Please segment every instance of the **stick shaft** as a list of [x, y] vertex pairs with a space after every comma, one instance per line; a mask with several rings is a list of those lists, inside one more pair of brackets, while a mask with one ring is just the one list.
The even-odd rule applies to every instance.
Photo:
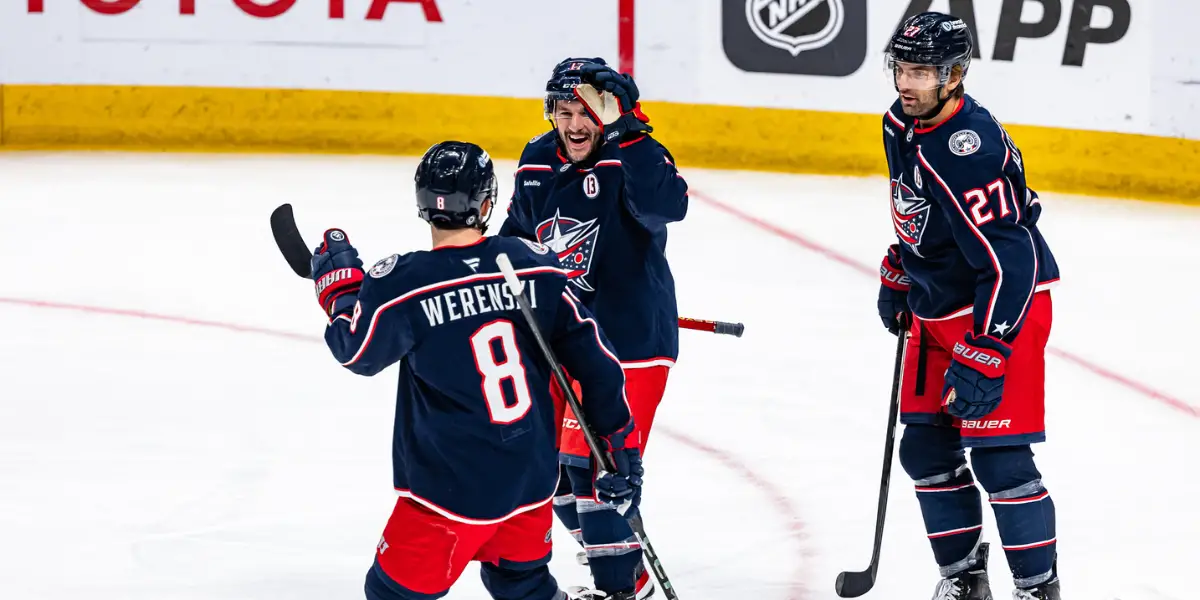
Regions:
[[696, 319], [684, 317], [678, 318], [678, 324], [680, 328], [707, 332], [725, 335], [732, 335], [736, 337], [740, 337], [744, 331], [744, 324], [719, 321]]
[[[501, 253], [497, 258], [497, 263], [505, 279], [545, 358], [550, 365], [554, 376], [575, 416], [589, 448], [602, 470], [616, 474], [616, 469], [612, 456], [601, 449], [596, 436], [588, 423], [580, 403], [567, 379], [559, 362], [541, 332], [530, 304], [523, 292], [523, 288], [507, 255]], [[641, 545], [644, 556], [667, 600], [678, 600], [678, 596], [659, 559], [657, 554], [646, 533], [640, 514], [635, 514], [627, 519], [633, 532]]]

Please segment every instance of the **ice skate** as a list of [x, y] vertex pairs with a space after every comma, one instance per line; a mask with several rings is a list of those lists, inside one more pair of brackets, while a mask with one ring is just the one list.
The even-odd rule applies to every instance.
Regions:
[[574, 586], [567, 589], [568, 599], [573, 600], [645, 600], [654, 596], [655, 586], [644, 566], [639, 564], [637, 571], [635, 592], [622, 592], [609, 596], [602, 591], [580, 586]]
[[[988, 543], [982, 543], [978, 551], [975, 565], [951, 577], [943, 579], [939, 582], [932, 600], [993, 600], [987, 573], [987, 562], [989, 547]], [[1014, 596], [1015, 600], [1027, 600], [1023, 597], [1018, 598]]]

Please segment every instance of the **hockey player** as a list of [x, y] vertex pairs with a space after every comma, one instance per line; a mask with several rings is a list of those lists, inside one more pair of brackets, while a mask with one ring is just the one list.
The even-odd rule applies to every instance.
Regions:
[[[678, 173], [669, 151], [648, 135], [652, 130], [638, 102], [639, 90], [631, 77], [617, 73], [600, 58], [568, 58], [555, 67], [545, 89], [544, 111], [553, 128], [525, 146], [516, 174], [514, 195], [500, 234], [538, 241], [552, 248], [571, 275], [571, 292], [593, 311], [615, 348], [626, 375], [626, 391], [637, 426], [632, 443], [643, 450], [678, 349], [678, 318], [672, 274], [664, 254], [668, 224], [684, 219], [688, 207], [687, 184]], [[655, 589], [641, 563], [641, 548], [625, 520], [608, 506], [593, 502], [591, 467], [586, 446], [571, 415], [564, 420], [562, 458], [571, 484], [562, 486], [555, 500], [555, 512], [585, 549], [580, 559], [590, 564], [596, 589], [580, 591], [596, 598], [647, 598]], [[585, 388], [583, 402], [591, 400]]]
[[[988, 548], [982, 541], [982, 507], [976, 481], [987, 493], [1016, 587], [1015, 600], [1059, 599], [1054, 505], [1036, 467], [1030, 444], [1044, 441], [1044, 356], [1053, 314], [1048, 286], [1058, 280], [1058, 265], [1037, 227], [1042, 210], [1037, 194], [1027, 187], [1022, 153], [996, 119], [963, 90], [973, 48], [971, 32], [962, 20], [942, 13], [923, 13], [903, 21], [890, 39], [886, 57], [899, 98], [883, 117], [883, 137], [891, 180], [892, 216], [898, 240], [884, 257], [878, 308], [886, 328], [899, 335], [901, 323], [911, 322], [903, 375], [900, 463], [913, 480], [929, 538], [942, 577], [933, 596], [939, 600], [984, 600], [992, 598], [986, 571]], [[971, 449], [969, 468], [964, 449]]]
[[416, 193], [420, 216], [431, 224], [433, 250], [388, 256], [365, 273], [357, 252], [341, 229], [329, 229], [311, 261], [318, 300], [330, 319], [325, 338], [334, 356], [346, 369], [369, 377], [398, 362], [399, 378], [393, 446], [394, 485], [400, 497], [379, 541], [373, 566], [366, 575], [365, 594], [369, 600], [428, 600], [444, 596], [470, 561], [480, 561], [483, 584], [496, 600], [560, 600], [566, 597], [546, 567], [551, 554], [552, 498], [558, 486], [557, 440], [562, 411], [550, 394], [551, 369], [537, 348], [530, 329], [495, 266], [497, 254], [507, 253], [523, 282], [540, 327], [558, 357], [587, 394], [586, 417], [613, 456], [618, 470], [593, 482], [600, 502], [635, 511], [642, 470], [638, 448], [630, 443], [633, 426], [623, 392], [624, 380], [620, 365], [589, 310], [569, 294], [567, 274], [547, 247], [524, 240], [483, 236], [498, 189], [489, 156], [475, 144], [450, 141], [430, 147], [416, 171]]

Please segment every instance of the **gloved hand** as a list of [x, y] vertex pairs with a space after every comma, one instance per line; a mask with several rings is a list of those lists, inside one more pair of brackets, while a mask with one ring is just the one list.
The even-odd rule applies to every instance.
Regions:
[[321, 307], [330, 317], [352, 310], [364, 278], [363, 263], [359, 257], [358, 252], [350, 243], [344, 231], [335, 228], [327, 230], [324, 234], [322, 245], [316, 248], [311, 259], [311, 276], [314, 281], [316, 294]]
[[592, 120], [601, 126], [605, 142], [621, 141], [641, 132], [651, 133], [654, 129], [648, 125], [649, 118], [641, 111], [638, 101], [640, 93], [632, 77], [626, 74], [622, 74], [605, 65], [589, 62], [583, 64], [578, 70], [568, 71], [567, 74], [579, 76], [583, 82], [591, 85], [576, 88], [577, 96], [586, 107]]
[[635, 429], [632, 418], [625, 427], [607, 436], [600, 437], [601, 449], [612, 457], [616, 472], [610, 473], [602, 470], [598, 473], [594, 484], [598, 500], [618, 505], [618, 512], [623, 514], [637, 507], [640, 502], [642, 481], [644, 473], [640, 452], [637, 447], [631, 445], [627, 446], [628, 439]]
[[886, 328], [894, 335], [899, 335], [905, 323], [912, 323], [911, 312], [908, 305], [907, 299], [911, 281], [905, 273], [901, 264], [898, 244], [893, 244], [884, 258], [880, 268], [881, 284], [877, 302], [878, 312]]
[[1001, 401], [1007, 360], [1011, 354], [1011, 347], [998, 339], [988, 336], [977, 336], [968, 331], [964, 341], [955, 344], [952, 354], [953, 360], [946, 373], [943, 391], [943, 403], [949, 414], [964, 420], [977, 420], [994, 411]]

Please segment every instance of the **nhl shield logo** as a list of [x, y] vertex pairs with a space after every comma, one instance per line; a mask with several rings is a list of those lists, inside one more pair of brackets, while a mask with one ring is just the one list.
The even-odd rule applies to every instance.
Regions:
[[590, 292], [595, 290], [587, 279], [589, 274], [598, 238], [599, 229], [596, 218], [585, 222], [561, 215], [557, 210], [554, 216], [540, 223], [535, 230], [539, 241], [556, 253], [561, 266], [569, 271], [568, 276], [572, 283], [581, 289]]
[[898, 237], [920, 256], [918, 249], [926, 227], [930, 205], [927, 200], [915, 194], [913, 190], [901, 180], [893, 179], [891, 183], [893, 224]]
[[805, 51], [819, 49], [831, 43], [841, 33], [845, 18], [844, 0], [746, 0], [745, 7], [747, 20], [753, 33], [763, 42], [771, 46], [785, 50], [796, 56]]

